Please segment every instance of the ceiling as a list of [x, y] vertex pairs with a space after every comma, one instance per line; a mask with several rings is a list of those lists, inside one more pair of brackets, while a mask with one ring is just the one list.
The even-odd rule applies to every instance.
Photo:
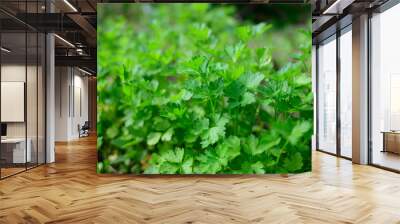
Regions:
[[[47, 5], [45, 0], [0, 0], [0, 18], [3, 40], [2, 45], [14, 50], [6, 55], [10, 58], [21, 58], [26, 55], [25, 48], [25, 35], [21, 34], [27, 29], [33, 32], [51, 32], [57, 34], [55, 38], [55, 43], [56, 65], [61, 65], [78, 66], [94, 74], [96, 73], [96, 45], [96, 28], [97, 24], [96, 9], [97, 0], [47, 0]], [[27, 52], [30, 59], [30, 53], [34, 53], [36, 47], [28, 43]], [[28, 34], [28, 42], [30, 38]]]
[[313, 18], [312, 24], [313, 42], [316, 43], [335, 32], [336, 32], [336, 29], [340, 29], [349, 24], [351, 24], [352, 18], [361, 14], [362, 13], [366, 13], [375, 9], [388, 1], [389, 0], [315, 0], [312, 4], [312, 10]]

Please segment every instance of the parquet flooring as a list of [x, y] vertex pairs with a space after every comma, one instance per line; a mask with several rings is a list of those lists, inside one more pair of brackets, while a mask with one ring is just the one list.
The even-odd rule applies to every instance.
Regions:
[[0, 223], [124, 223], [251, 223], [368, 223], [375, 224], [400, 223], [400, 175], [368, 166], [352, 165], [351, 162], [318, 152], [313, 153], [313, 172], [296, 175], [283, 176], [277, 175], [253, 176], [189, 176], [184, 177], [170, 176], [143, 176], [97, 175], [95, 166], [96, 160], [95, 138], [91, 137], [67, 144], [56, 144], [56, 163], [40, 167], [4, 180], [0, 181]]
[[25, 170], [25, 167], [21, 168], [10, 168], [6, 167], [8, 168], [1, 168], [1, 173], [2, 177], [6, 177], [17, 173], [21, 172]]

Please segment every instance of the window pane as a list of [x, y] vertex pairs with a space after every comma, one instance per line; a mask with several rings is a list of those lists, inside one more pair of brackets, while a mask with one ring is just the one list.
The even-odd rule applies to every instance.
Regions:
[[27, 140], [30, 145], [31, 151], [30, 156], [30, 160], [28, 163], [28, 168], [33, 167], [37, 165], [37, 156], [38, 158], [37, 149], [37, 78], [38, 70], [37, 65], [38, 59], [37, 55], [38, 51], [37, 46], [38, 37], [36, 32], [28, 31], [27, 36], [28, 40], [27, 43], [28, 51], [27, 71], [27, 79], [26, 83], [27, 87], [26, 101], [27, 105]]
[[318, 148], [321, 150], [333, 153], [336, 153], [336, 42], [334, 36], [332, 41], [322, 45], [318, 49], [318, 111]]
[[351, 30], [341, 35], [340, 40], [340, 107], [341, 135], [340, 141], [341, 143], [341, 155], [347, 157], [352, 158], [352, 34]]
[[45, 59], [46, 55], [45, 50], [45, 35], [39, 32], [38, 55], [39, 59], [38, 70], [38, 122], [38, 164], [42, 164], [45, 163]]
[[400, 5], [397, 5], [392, 8], [380, 14], [374, 15], [372, 19], [372, 51], [371, 104], [371, 117], [372, 123], [371, 127], [372, 139], [372, 163], [393, 169], [400, 170], [400, 107], [399, 103], [400, 87], [400, 64], [398, 58], [398, 52], [400, 52], [400, 31], [397, 27], [400, 20]]

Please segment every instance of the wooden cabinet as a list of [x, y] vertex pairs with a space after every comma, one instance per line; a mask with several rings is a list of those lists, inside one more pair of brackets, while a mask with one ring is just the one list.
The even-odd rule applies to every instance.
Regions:
[[400, 132], [382, 132], [383, 134], [383, 152], [390, 152], [398, 154], [400, 154]]

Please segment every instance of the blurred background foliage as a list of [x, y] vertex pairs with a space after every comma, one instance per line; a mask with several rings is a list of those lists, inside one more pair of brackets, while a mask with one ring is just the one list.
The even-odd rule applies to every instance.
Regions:
[[311, 144], [313, 108], [313, 98], [311, 88], [311, 13], [309, 5], [158, 4], [98, 4], [98, 149], [99, 153], [98, 172], [105, 173], [166, 173], [170, 174], [211, 173], [275, 173], [302, 172], [311, 170]]
[[[277, 67], [284, 66], [295, 49], [301, 44], [308, 40], [306, 36], [296, 35], [299, 28], [311, 29], [311, 8], [310, 4], [275, 4], [271, 5], [265, 4], [210, 4], [210, 8], [216, 8], [221, 7], [235, 19], [247, 24], [265, 22], [272, 24], [272, 31], [265, 38], [265, 43], [273, 43], [268, 46], [272, 51], [274, 63]], [[141, 24], [145, 19], [152, 19], [142, 14], [141, 10], [136, 7], [128, 7], [123, 4], [113, 4], [112, 6], [102, 7], [100, 9], [98, 19], [99, 24], [108, 19], [114, 19], [117, 15], [125, 18], [127, 23], [133, 24], [133, 26]], [[223, 25], [225, 21], [215, 21]]]

